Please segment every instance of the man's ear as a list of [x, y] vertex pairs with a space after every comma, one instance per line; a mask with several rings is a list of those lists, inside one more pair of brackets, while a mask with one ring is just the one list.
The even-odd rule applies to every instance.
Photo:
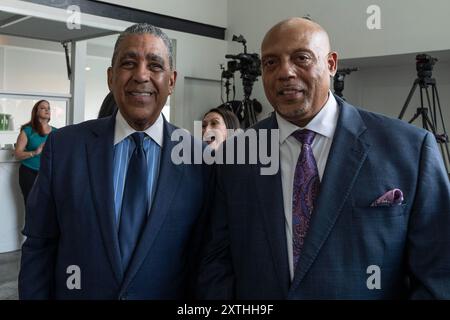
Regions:
[[107, 72], [107, 77], [108, 87], [111, 92], [112, 90], [112, 74], [113, 72], [112, 67], [108, 67]]
[[331, 76], [333, 76], [336, 74], [337, 68], [337, 64], [338, 56], [336, 52], [330, 52], [327, 57], [328, 69], [330, 73]]
[[177, 71], [175, 70], [173, 70], [169, 80], [169, 94], [172, 94], [175, 87], [176, 80], [177, 76]]

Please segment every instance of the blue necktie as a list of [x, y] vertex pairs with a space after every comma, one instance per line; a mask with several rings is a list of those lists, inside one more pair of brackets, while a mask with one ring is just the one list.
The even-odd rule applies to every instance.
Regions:
[[139, 240], [140, 235], [145, 224], [148, 210], [148, 192], [147, 185], [148, 169], [143, 144], [145, 133], [141, 132], [136, 132], [131, 135], [135, 144], [135, 148], [130, 159], [128, 166], [123, 194], [121, 213], [119, 228], [119, 241], [123, 270], [125, 272], [131, 259], [132, 255]]
[[317, 196], [318, 196], [320, 183], [318, 170], [311, 146], [315, 135], [314, 131], [306, 130], [297, 130], [292, 135], [303, 145], [298, 160], [295, 171], [293, 189], [292, 223], [293, 233], [293, 260], [294, 270], [296, 269], [301, 252], [309, 227], [311, 216]]

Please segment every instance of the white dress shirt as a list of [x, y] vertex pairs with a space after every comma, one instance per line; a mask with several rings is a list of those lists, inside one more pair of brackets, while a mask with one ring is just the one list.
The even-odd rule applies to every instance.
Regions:
[[312, 145], [312, 148], [318, 169], [320, 180], [322, 179], [336, 127], [339, 114], [339, 111], [336, 100], [331, 92], [329, 92], [329, 97], [326, 103], [319, 113], [303, 128], [299, 127], [288, 121], [276, 113], [276, 117], [279, 128], [280, 140], [280, 154], [281, 174], [285, 219], [285, 228], [286, 232], [290, 275], [292, 280], [294, 276], [293, 263], [292, 230], [292, 201], [293, 185], [296, 165], [301, 151], [301, 143], [291, 135], [295, 131], [301, 129], [307, 129], [316, 132]]
[[[124, 139], [135, 132], [137, 131], [131, 127], [126, 121], [122, 115], [120, 111], [118, 111], [116, 117], [114, 137], [114, 145], [116, 145]], [[161, 112], [156, 121], [148, 128], [144, 132], [151, 138], [162, 148], [163, 142], [163, 118]]]

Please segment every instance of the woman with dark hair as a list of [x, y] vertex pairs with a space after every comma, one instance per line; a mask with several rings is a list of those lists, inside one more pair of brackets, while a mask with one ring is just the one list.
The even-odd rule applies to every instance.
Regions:
[[202, 123], [202, 134], [203, 140], [207, 142], [213, 149], [217, 149], [223, 141], [225, 141], [227, 137], [227, 129], [231, 129], [235, 130], [240, 128], [239, 120], [234, 113], [222, 106], [218, 107], [210, 110], [204, 115]]
[[33, 107], [31, 114], [31, 120], [22, 126], [16, 143], [15, 152], [15, 158], [21, 161], [21, 165], [19, 169], [19, 183], [26, 203], [27, 198], [37, 176], [40, 166], [40, 156], [46, 140], [49, 133], [57, 128], [51, 127], [49, 124], [50, 118], [50, 106], [48, 101], [44, 100], [39, 100]]

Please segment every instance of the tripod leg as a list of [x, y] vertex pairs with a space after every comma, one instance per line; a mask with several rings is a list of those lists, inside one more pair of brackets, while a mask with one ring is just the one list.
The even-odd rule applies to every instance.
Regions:
[[[422, 106], [421, 110], [422, 118], [422, 127], [427, 130], [430, 130], [430, 127], [428, 125], [430, 122], [428, 118], [427, 114], [424, 108]], [[434, 130], [432, 130], [433, 132], [434, 134]]]
[[440, 101], [438, 93], [437, 88], [435, 85], [433, 88], [435, 92], [437, 104], [439, 113], [442, 126], [444, 134], [445, 134], [446, 138], [448, 137], [447, 132], [443, 118], [442, 112], [440, 104]]
[[[425, 89], [426, 96], [430, 113], [431, 122], [432, 122], [435, 128], [436, 128], [436, 121], [435, 116], [433, 112], [434, 104], [432, 106], [430, 99], [428, 88], [428, 87], [423, 88]], [[433, 96], [434, 99], [434, 92], [432, 88]]]
[[251, 101], [252, 117], [252, 121], [253, 121], [252, 125], [256, 123], [257, 121], [256, 113], [255, 112], [254, 105], [253, 101]]
[[248, 98], [244, 98], [244, 104], [243, 102], [244, 108], [244, 122], [245, 128], [249, 128], [252, 124], [251, 111], [251, 103], [249, 99]]
[[436, 95], [435, 84], [433, 83], [431, 87], [432, 95], [432, 111], [433, 117], [435, 121], [434, 125], [435, 125], [436, 128], [438, 128], [437, 121], [436, 104]]
[[420, 112], [418, 110], [410, 121], [407, 122], [411, 124], [414, 120], [415, 121], [420, 115]]
[[423, 120], [427, 125], [427, 127], [424, 126], [424, 128], [432, 132], [435, 136], [436, 138], [437, 134], [436, 129], [433, 123], [427, 115], [426, 114], [423, 116]]
[[414, 82], [412, 87], [409, 93], [405, 103], [404, 106], [403, 106], [399, 116], [399, 119], [402, 119], [407, 108], [412, 97], [419, 82], [419, 81], [417, 78]]
[[253, 105], [252, 101], [248, 101], [250, 102], [249, 105], [249, 109], [250, 121], [251, 125], [255, 124], [256, 123], [255, 118]]

